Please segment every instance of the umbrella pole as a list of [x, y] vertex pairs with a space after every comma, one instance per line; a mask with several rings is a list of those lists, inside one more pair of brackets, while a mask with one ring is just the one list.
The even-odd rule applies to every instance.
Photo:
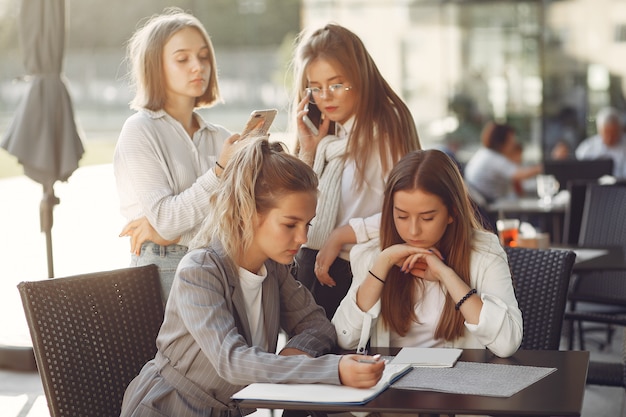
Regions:
[[41, 232], [45, 233], [46, 237], [47, 260], [48, 272], [48, 278], [54, 278], [54, 271], [52, 249], [52, 237], [53, 215], [53, 211], [54, 205], [58, 204], [60, 201], [55, 195], [53, 185], [44, 185], [44, 193], [40, 205], [40, 222]]

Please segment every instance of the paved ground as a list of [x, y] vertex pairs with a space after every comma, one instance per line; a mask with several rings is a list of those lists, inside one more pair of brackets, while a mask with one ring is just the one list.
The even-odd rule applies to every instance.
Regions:
[[[111, 164], [79, 168], [66, 183], [58, 183], [54, 189], [61, 201], [54, 211], [53, 246], [55, 265], [55, 276], [59, 277], [89, 272], [126, 267], [129, 257], [128, 239], [117, 237], [124, 223], [118, 213], [117, 200]], [[47, 275], [45, 238], [39, 229], [39, 206], [42, 191], [40, 185], [25, 177], [0, 180], [0, 289], [0, 345], [30, 345], [30, 339], [16, 286], [20, 281], [46, 279]], [[0, 415], [4, 417], [49, 417], [40, 381], [36, 372], [19, 372], [0, 370]], [[583, 417], [619, 417], [624, 397], [624, 389], [604, 387], [588, 387], [585, 394]], [[592, 351], [592, 357], [607, 360], [619, 360], [621, 353], [621, 341], [618, 336], [615, 343], [605, 352]], [[270, 415], [265, 410], [258, 415]]]

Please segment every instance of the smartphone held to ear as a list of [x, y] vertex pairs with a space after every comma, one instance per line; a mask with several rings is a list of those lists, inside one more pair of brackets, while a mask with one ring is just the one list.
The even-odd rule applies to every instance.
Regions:
[[313, 123], [310, 118], [306, 115], [305, 114], [302, 118], [302, 120], [304, 123], [314, 136], [316, 136], [319, 134], [319, 130]]
[[255, 110], [251, 113], [250, 117], [241, 134], [241, 138], [249, 136], [267, 136], [270, 127], [274, 120], [277, 113], [277, 109], [267, 109], [265, 110]]
[[[314, 136], [316, 136], [319, 134], [319, 130], [312, 121], [308, 114], [302, 117], [302, 120], [304, 123]], [[305, 106], [305, 110], [309, 111], [309, 105], [308, 102]]]

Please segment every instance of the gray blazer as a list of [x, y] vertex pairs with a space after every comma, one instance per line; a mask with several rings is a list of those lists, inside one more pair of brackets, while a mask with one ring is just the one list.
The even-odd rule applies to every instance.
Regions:
[[[216, 243], [209, 247], [191, 251], [181, 260], [165, 311], [165, 318], [156, 341], [158, 350], [156, 358], [148, 362], [126, 390], [121, 416], [169, 416], [184, 417], [238, 415], [230, 396], [248, 384], [255, 382], [294, 383], [323, 383], [340, 384], [338, 373], [339, 355], [324, 355], [336, 345], [336, 333], [321, 307], [316, 304], [311, 294], [289, 273], [289, 267], [269, 260], [265, 264], [268, 274], [262, 285], [262, 300], [264, 319], [269, 347], [268, 351], [253, 345], [242, 292], [239, 282], [237, 266], [229, 260], [220, 244]], [[312, 356], [280, 356], [275, 354], [280, 327], [290, 336], [286, 347], [297, 348]], [[240, 410], [244, 415], [254, 410]]]

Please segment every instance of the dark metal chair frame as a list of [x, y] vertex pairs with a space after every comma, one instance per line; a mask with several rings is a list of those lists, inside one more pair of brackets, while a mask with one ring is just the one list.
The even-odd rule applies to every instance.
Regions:
[[123, 395], [128, 384], [139, 372], [145, 363], [154, 357], [156, 350], [156, 339], [164, 314], [158, 268], [154, 265], [130, 268], [36, 281], [21, 282], [18, 286], [32, 339], [35, 357], [51, 417], [89, 416], [110, 417], [119, 416]]
[[[608, 344], [613, 331], [613, 325], [619, 325], [619, 320], [626, 320], [626, 270], [601, 270], [575, 274], [568, 297], [570, 303], [569, 308], [565, 315], [565, 319], [569, 321], [569, 349], [574, 348], [574, 337], [578, 334], [580, 349], [585, 350], [585, 343], [583, 322], [603, 323], [608, 326]], [[626, 217], [623, 213], [626, 203], [626, 183], [608, 185], [588, 184], [586, 192], [578, 245], [582, 247], [598, 247], [616, 245], [626, 251]], [[578, 323], [576, 332], [574, 329], [574, 323]], [[582, 309], [580, 303], [584, 303]]]

